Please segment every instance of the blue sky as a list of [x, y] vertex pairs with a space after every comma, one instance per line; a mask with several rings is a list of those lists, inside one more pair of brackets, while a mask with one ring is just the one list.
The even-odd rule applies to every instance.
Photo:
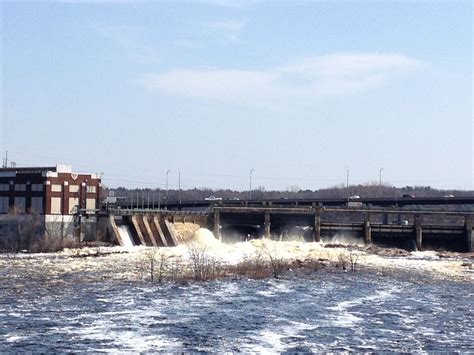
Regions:
[[331, 1], [123, 1], [1, 2], [1, 88], [2, 92], [0, 149], [20, 165], [70, 163], [78, 171], [104, 172], [104, 183], [110, 186], [164, 186], [166, 171], [170, 169], [169, 186], [176, 187], [180, 170], [184, 187], [200, 187], [248, 189], [250, 169], [254, 169], [253, 185], [273, 189], [284, 189], [290, 186], [313, 189], [344, 183], [349, 168], [351, 184], [377, 181], [381, 167], [383, 180], [396, 186], [416, 185], [468, 189], [473, 189], [472, 54], [472, 2], [378, 1], [349, 2]]

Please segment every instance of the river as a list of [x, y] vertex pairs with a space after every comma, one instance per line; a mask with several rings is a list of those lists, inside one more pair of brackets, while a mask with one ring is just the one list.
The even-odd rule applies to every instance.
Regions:
[[[330, 271], [322, 270], [308, 273], [288, 272], [280, 279], [227, 278], [203, 282], [157, 283], [134, 277], [136, 273], [130, 259], [141, 254], [140, 248], [125, 253], [79, 258], [70, 253], [0, 256], [0, 352], [128, 352], [132, 351], [241, 352], [259, 352], [388, 351], [402, 352], [413, 351], [473, 351], [474, 327], [474, 290], [471, 273], [462, 274], [464, 269], [454, 267], [461, 261], [435, 259], [431, 253], [412, 255], [406, 258], [382, 258], [390, 269], [362, 268], [356, 272]], [[393, 264], [401, 266], [398, 273], [393, 271]], [[277, 244], [287, 250], [291, 244]], [[456, 274], [445, 273], [449, 269], [456, 269]], [[366, 263], [375, 258], [367, 256]], [[431, 271], [439, 269], [440, 275]]]

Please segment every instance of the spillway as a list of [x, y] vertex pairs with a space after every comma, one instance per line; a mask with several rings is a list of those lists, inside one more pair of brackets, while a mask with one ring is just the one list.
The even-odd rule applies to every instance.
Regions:
[[125, 247], [130, 247], [134, 246], [133, 240], [130, 228], [128, 225], [117, 225], [117, 228], [120, 235], [120, 237], [122, 241], [122, 245]]

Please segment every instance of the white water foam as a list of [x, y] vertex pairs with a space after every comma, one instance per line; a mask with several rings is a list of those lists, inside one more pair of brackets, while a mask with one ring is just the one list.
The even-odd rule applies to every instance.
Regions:
[[385, 289], [377, 290], [374, 295], [369, 295], [365, 297], [358, 298], [351, 300], [339, 302], [338, 304], [328, 309], [336, 312], [333, 323], [334, 325], [342, 327], [350, 327], [362, 320], [363, 319], [353, 314], [350, 309], [355, 306], [360, 305], [366, 302], [375, 303], [383, 302], [390, 298], [394, 297], [393, 292], [399, 290], [394, 287], [390, 289]]
[[[250, 337], [255, 340], [255, 343], [245, 345], [241, 345], [241, 349], [244, 352], [248, 352], [260, 354], [274, 354], [284, 352], [288, 346], [285, 342], [285, 338], [297, 338], [301, 339], [301, 344], [307, 343], [303, 341], [304, 336], [299, 333], [304, 331], [317, 329], [314, 325], [294, 321], [290, 321], [280, 325], [275, 324], [270, 328], [266, 328], [260, 331], [254, 336]], [[312, 344], [304, 344], [308, 346]]]
[[337, 244], [353, 246], [364, 246], [364, 240], [360, 238], [356, 238], [353, 236], [348, 235], [343, 233], [337, 233], [332, 237], [328, 239], [323, 239], [324, 244]]
[[129, 226], [125, 225], [118, 225], [117, 228], [119, 233], [124, 247], [133, 247], [134, 245], [133, 240], [131, 236], [131, 232]]

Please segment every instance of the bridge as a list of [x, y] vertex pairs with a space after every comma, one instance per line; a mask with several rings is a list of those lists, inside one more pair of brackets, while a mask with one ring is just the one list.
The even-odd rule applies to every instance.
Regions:
[[171, 201], [168, 203], [154, 200], [150, 201], [140, 200], [136, 201], [126, 200], [119, 201], [113, 206], [118, 208], [125, 209], [129, 208], [133, 209], [142, 208], [164, 208], [172, 210], [181, 210], [191, 208], [206, 208], [214, 206], [231, 206], [235, 207], [252, 206], [313, 206], [340, 207], [352, 204], [365, 206], [384, 207], [426, 206], [444, 206], [448, 205], [453, 206], [471, 205], [474, 211], [474, 196], [462, 196], [452, 197], [446, 196], [444, 197], [400, 197], [366, 198], [329, 198], [307, 199], [262, 199], [238, 200], [234, 199], [224, 200], [209, 200]]

